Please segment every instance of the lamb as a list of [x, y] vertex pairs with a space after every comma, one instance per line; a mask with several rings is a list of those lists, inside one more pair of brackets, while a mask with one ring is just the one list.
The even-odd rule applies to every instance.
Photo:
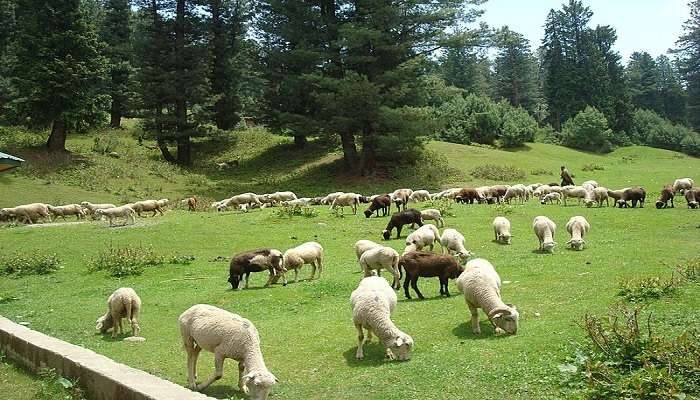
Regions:
[[284, 201], [289, 201], [296, 200], [297, 198], [296, 194], [290, 191], [286, 191], [282, 192], [276, 192], [269, 194], [264, 194], [258, 197], [260, 201], [266, 203], [278, 203]]
[[525, 202], [527, 195], [527, 190], [525, 186], [521, 184], [517, 184], [509, 187], [508, 188], [503, 196], [503, 200], [510, 204], [510, 200], [514, 198], [520, 199], [521, 203]]
[[634, 187], [628, 189], [624, 191], [621, 198], [617, 202], [619, 208], [628, 208], [628, 201], [631, 201], [632, 205], [632, 208], [636, 208], [638, 202], [642, 209], [645, 201], [646, 192], [643, 188], [639, 187]]
[[163, 215], [161, 203], [159, 200], [146, 200], [144, 201], [139, 201], [130, 205], [131, 207], [138, 215], [140, 218], [142, 212], [153, 211], [152, 217], [155, 217], [158, 212]]
[[428, 191], [426, 190], [416, 190], [418, 191], [414, 191], [410, 196], [409, 199], [415, 202], [422, 202], [426, 201], [430, 199], [430, 195]]
[[700, 199], [700, 188], [695, 187], [697, 188], [692, 188], [685, 191], [684, 197], [685, 197], [689, 208], [694, 209], [698, 208]]
[[442, 236], [440, 236], [440, 241], [442, 253], [446, 252], [451, 255], [457, 256], [464, 263], [473, 254], [465, 248], [465, 239], [463, 235], [454, 229], [449, 228], [444, 230]]
[[552, 220], [545, 216], [537, 216], [533, 222], [533, 229], [539, 241], [539, 250], [546, 252], [552, 253], [556, 244], [554, 240], [556, 225]]
[[379, 276], [382, 268], [391, 272], [394, 278], [392, 283], [392, 287], [399, 288], [401, 277], [399, 266], [399, 261], [400, 257], [397, 251], [391, 247], [381, 246], [379, 247], [370, 249], [366, 251], [360, 256], [359, 263], [363, 271], [365, 276], [371, 276], [373, 271], [376, 271]]
[[116, 205], [109, 203], [94, 204], [86, 201], [84, 201], [80, 203], [84, 210], [87, 215], [94, 215], [97, 209], [101, 209], [116, 208]]
[[465, 187], [460, 190], [455, 197], [455, 201], [460, 203], [464, 203], [473, 204], [475, 201], [480, 202], [486, 195], [480, 195], [476, 189], [469, 187]]
[[[188, 381], [188, 387], [193, 390], [201, 391], [223, 376], [224, 359], [229, 358], [238, 361], [239, 380], [238, 385], [240, 389], [253, 400], [266, 400], [272, 387], [278, 380], [266, 367], [260, 347], [260, 337], [258, 331], [251, 321], [240, 316], [214, 306], [203, 304], [196, 304], [191, 307], [181, 314], [178, 319], [180, 331], [187, 357]], [[198, 356], [202, 349], [214, 353], [215, 372], [201, 384], [196, 384], [196, 369]]]
[[607, 206], [609, 206], [609, 202], [608, 189], [604, 187], [596, 187], [591, 190], [588, 190], [585, 198], [584, 199], [584, 203], [587, 207], [591, 207], [594, 204], [598, 204], [598, 207], [602, 207], [602, 202], [605, 201]]
[[410, 209], [398, 212], [392, 215], [390, 220], [386, 228], [382, 233], [384, 240], [390, 240], [391, 231], [396, 227], [397, 233], [397, 239], [400, 238], [401, 231], [404, 225], [409, 224], [418, 224], [419, 227], [423, 225], [421, 217], [421, 213], [415, 209]]
[[48, 218], [51, 222], [51, 214], [50, 216], [48, 205], [43, 203], [30, 203], [32, 204], [22, 205], [10, 208], [4, 208], [0, 209], [0, 216], [3, 219], [9, 219], [14, 218], [19, 219], [28, 224], [32, 224], [42, 218]]
[[666, 185], [662, 190], [659, 198], [656, 202], [656, 208], [659, 209], [663, 208], [667, 208], [669, 200], [671, 203], [671, 208], [674, 208], [674, 204], [673, 200], [675, 195], [675, 191], [671, 185]]
[[561, 204], [561, 194], [560, 194], [556, 192], [550, 192], [540, 198], [540, 203], [545, 205], [548, 201], [551, 205], [555, 200], [558, 204]]
[[419, 251], [414, 251], [402, 256], [399, 262], [400, 267], [403, 267], [406, 272], [406, 277], [403, 284], [405, 297], [411, 299], [408, 288], [409, 283], [420, 299], [425, 299], [417, 286], [418, 277], [439, 277], [440, 283], [440, 295], [450, 296], [448, 288], [449, 279], [455, 279], [463, 272], [463, 268], [459, 264], [452, 256]]
[[107, 301], [108, 311], [96, 321], [96, 329], [102, 334], [106, 333], [109, 329], [112, 329], [112, 338], [116, 338], [119, 333], [123, 333], [122, 318], [126, 317], [132, 328], [132, 335], [137, 337], [140, 329], [139, 321], [139, 317], [141, 305], [141, 299], [131, 287], [123, 287], [114, 291], [109, 297]]
[[510, 222], [507, 218], [498, 216], [493, 221], [493, 227], [496, 241], [505, 244], [511, 244], [511, 226]]
[[431, 252], [434, 247], [434, 243], [439, 240], [440, 236], [438, 229], [435, 225], [428, 224], [422, 226], [407, 236], [406, 240], [405, 242], [407, 246], [413, 245], [415, 248], [415, 250], [420, 250], [429, 245]]
[[[414, 343], [412, 337], [397, 328], [390, 317], [397, 304], [397, 296], [384, 278], [372, 276], [363, 279], [352, 293], [350, 299], [353, 312], [353, 322], [358, 332], [358, 346], [356, 354], [356, 359], [364, 359], [363, 345], [370, 340], [373, 332], [385, 347], [387, 357], [392, 360], [397, 359], [403, 361], [409, 360], [411, 349]], [[363, 330], [367, 331], [366, 339]]]
[[78, 204], [68, 204], [70, 205], [57, 206], [47, 205], [49, 212], [55, 217], [61, 216], [65, 220], [67, 216], [71, 215], [75, 215], [78, 220], [85, 218], [85, 212], [82, 207]]
[[372, 214], [376, 211], [377, 217], [379, 217], [379, 211], [382, 210], [382, 216], [386, 216], [390, 212], [391, 206], [391, 197], [387, 194], [385, 195], [377, 196], [372, 199], [370, 204], [368, 208], [364, 212], [365, 218], [370, 218]]
[[330, 208], [332, 210], [340, 206], [342, 212], [345, 206], [350, 206], [353, 211], [353, 214], [356, 215], [357, 213], [357, 208], [360, 203], [360, 199], [361, 195], [354, 193], [343, 193], [334, 199]]
[[553, 187], [549, 185], [539, 185], [533, 192], [533, 196], [540, 198], [552, 192], [553, 191]]
[[566, 229], [571, 236], [571, 239], [566, 244], [570, 244], [571, 248], [575, 250], [583, 250], [585, 243], [583, 236], [590, 230], [590, 225], [586, 219], [582, 216], [575, 216], [570, 218], [570, 219], [566, 225]]
[[397, 210], [401, 211], [402, 204], [404, 212], [412, 194], [413, 194], [413, 190], [409, 189], [396, 189], [390, 196], [396, 205]]
[[567, 186], [562, 188], [562, 192], [563, 202], [566, 207], [566, 198], [578, 198], [578, 203], [580, 206], [581, 199], [585, 199], [587, 191], [584, 187], [580, 186]]
[[[320, 278], [323, 267], [324, 249], [318, 242], [307, 242], [288, 250], [283, 255], [283, 266], [285, 270], [282, 274], [283, 282], [283, 286], [287, 286], [286, 272], [292, 269], [295, 271], [294, 283], [297, 283], [299, 269], [305, 264], [311, 264], [312, 268], [311, 275], [309, 279], [313, 280], [318, 269], [318, 276], [315, 278]], [[277, 275], [275, 279], [276, 282]]]
[[693, 179], [689, 178], [681, 178], [675, 180], [673, 186], [674, 191], [679, 193], [684, 194], [685, 191], [693, 187], [694, 183]]
[[270, 248], [262, 248], [254, 250], [242, 252], [233, 256], [230, 262], [228, 282], [231, 284], [233, 290], [238, 289], [242, 275], [245, 275], [245, 284], [244, 288], [248, 289], [249, 283], [249, 277], [252, 272], [259, 272], [269, 270], [269, 278], [265, 285], [266, 287], [270, 285], [277, 274], [287, 272], [283, 265], [283, 255], [279, 250]]
[[501, 279], [491, 263], [484, 259], [476, 259], [467, 263], [463, 273], [456, 279], [456, 285], [459, 291], [463, 294], [471, 315], [471, 325], [473, 334], [481, 334], [478, 315], [478, 308], [482, 309], [495, 329], [495, 333], [517, 334], [519, 314], [515, 306], [503, 302], [501, 298]]
[[421, 217], [424, 222], [427, 220], [431, 220], [435, 221], [438, 227], [444, 227], [444, 220], [441, 215], [440, 211], [436, 209], [424, 209], [426, 210], [421, 210]]
[[113, 220], [118, 217], [125, 218], [125, 226], [130, 220], [132, 225], [135, 224], [135, 217], [136, 213], [134, 209], [128, 205], [123, 205], [123, 206], [105, 209], [99, 209], [95, 210], [95, 215], [99, 217], [106, 217], [109, 221], [109, 226], [114, 226]]

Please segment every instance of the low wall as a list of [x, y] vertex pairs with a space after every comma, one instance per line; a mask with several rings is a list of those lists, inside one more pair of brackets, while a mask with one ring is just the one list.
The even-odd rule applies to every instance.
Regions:
[[90, 399], [98, 400], [213, 400], [213, 398], [191, 391], [184, 387], [141, 371], [116, 362], [92, 351], [66, 342], [27, 328], [0, 316], [0, 348], [9, 358], [33, 371], [43, 368], [53, 368], [59, 374], [69, 379], [77, 379]]

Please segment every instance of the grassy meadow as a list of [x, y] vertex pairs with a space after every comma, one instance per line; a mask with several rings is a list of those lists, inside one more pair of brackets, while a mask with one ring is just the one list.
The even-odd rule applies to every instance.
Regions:
[[[426, 147], [433, 161], [416, 173], [414, 167], [366, 180], [337, 174], [341, 157], [330, 144], [313, 142], [303, 155], [291, 147], [289, 139], [253, 131], [242, 134], [188, 172], [163, 164], [154, 150], [139, 146], [125, 133], [116, 133], [122, 143], [120, 159], [91, 154], [92, 137], [73, 137], [68, 145], [75, 155], [59, 168], [48, 168], [39, 151], [21, 148], [14, 152], [30, 160], [24, 169], [0, 176], [0, 208], [28, 202], [128, 201], [146, 197], [178, 199], [193, 193], [206, 198], [219, 198], [243, 191], [293, 190], [302, 197], [339, 190], [375, 193], [406, 186], [433, 190], [464, 184], [490, 184], [498, 181], [471, 176], [473, 169], [486, 163], [514, 166], [525, 174], [524, 183], [557, 181], [558, 166], [566, 163], [578, 183], [591, 178], [610, 189], [640, 184], [650, 192], [644, 209], [584, 208], [572, 203], [568, 206], [543, 206], [535, 201], [507, 206], [453, 205], [445, 224], [464, 233], [469, 251], [492, 262], [503, 279], [503, 301], [517, 305], [521, 318], [517, 336], [496, 336], [481, 312], [482, 335], [471, 334], [468, 309], [451, 280], [451, 298], [438, 297], [438, 279], [420, 279], [418, 284], [426, 300], [405, 300], [401, 289], [393, 321], [416, 341], [411, 362], [388, 362], [377, 340], [365, 347], [365, 360], [355, 361], [356, 331], [352, 323], [349, 296], [361, 277], [352, 245], [359, 239], [378, 240], [389, 218], [367, 218], [347, 212], [341, 218], [319, 205], [317, 217], [282, 217], [273, 209], [221, 213], [172, 210], [160, 217], [138, 219], [135, 226], [108, 228], [104, 222], [0, 228], [0, 254], [29, 253], [57, 253], [62, 267], [55, 274], [14, 278], [0, 275], [0, 314], [13, 320], [180, 384], [186, 384], [186, 364], [177, 326], [177, 316], [193, 304], [208, 303], [250, 318], [260, 332], [266, 364], [280, 380], [270, 398], [285, 399], [433, 399], [472, 398], [551, 399], [578, 397], [561, 384], [560, 366], [585, 337], [577, 323], [585, 313], [604, 314], [610, 305], [619, 301], [619, 281], [633, 277], [670, 276], [673, 267], [699, 254], [700, 212], [688, 209], [680, 197], [674, 209], [656, 210], [652, 204], [662, 185], [684, 175], [699, 179], [700, 160], [673, 152], [642, 147], [623, 148], [606, 155], [594, 155], [547, 144], [529, 144], [515, 151], [432, 142]], [[250, 290], [232, 291], [227, 281], [229, 263], [220, 260], [243, 250], [265, 246], [286, 249], [312, 239], [325, 247], [325, 263], [321, 280], [306, 281], [311, 268], [303, 267], [300, 282], [263, 288], [266, 274], [252, 274]], [[94, 321], [106, 311], [106, 298], [120, 286], [132, 286], [142, 298], [141, 333], [148, 341], [136, 345], [96, 334]], [[151, 248], [163, 256], [195, 256], [193, 263], [147, 267], [142, 275], [114, 278], [102, 271], [88, 272], [89, 261], [107, 247]], [[700, 327], [700, 304], [697, 284], [687, 284], [672, 295], [648, 303], [647, 308], [668, 335], [689, 327]], [[555, 254], [539, 254], [531, 225], [536, 215], [547, 215], [558, 224]], [[584, 215], [592, 225], [584, 252], [565, 250], [567, 220], [574, 215]], [[244, 398], [237, 388], [236, 363], [227, 360], [223, 378], [203, 392], [217, 398]], [[502, 214], [512, 222], [514, 238], [510, 247], [495, 243], [490, 221]], [[213, 371], [213, 356], [203, 352], [198, 365], [199, 381]], [[238, 154], [239, 166], [220, 172], [213, 164], [231, 159]], [[0, 388], [8, 386], [15, 372], [0, 367]], [[403, 242], [394, 236], [386, 244], [402, 252]]]

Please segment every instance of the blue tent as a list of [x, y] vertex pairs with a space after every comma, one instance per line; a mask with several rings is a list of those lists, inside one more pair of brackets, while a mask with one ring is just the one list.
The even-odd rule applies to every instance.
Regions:
[[20, 158], [7, 154], [0, 152], [0, 172], [4, 171], [20, 166], [24, 160]]

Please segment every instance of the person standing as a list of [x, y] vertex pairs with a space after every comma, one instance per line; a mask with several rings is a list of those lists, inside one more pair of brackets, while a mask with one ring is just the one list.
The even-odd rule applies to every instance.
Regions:
[[561, 186], [571, 185], [575, 185], [573, 180], [569, 172], [566, 168], [565, 166], [561, 166], [561, 171], [560, 175], [562, 179], [561, 184]]

